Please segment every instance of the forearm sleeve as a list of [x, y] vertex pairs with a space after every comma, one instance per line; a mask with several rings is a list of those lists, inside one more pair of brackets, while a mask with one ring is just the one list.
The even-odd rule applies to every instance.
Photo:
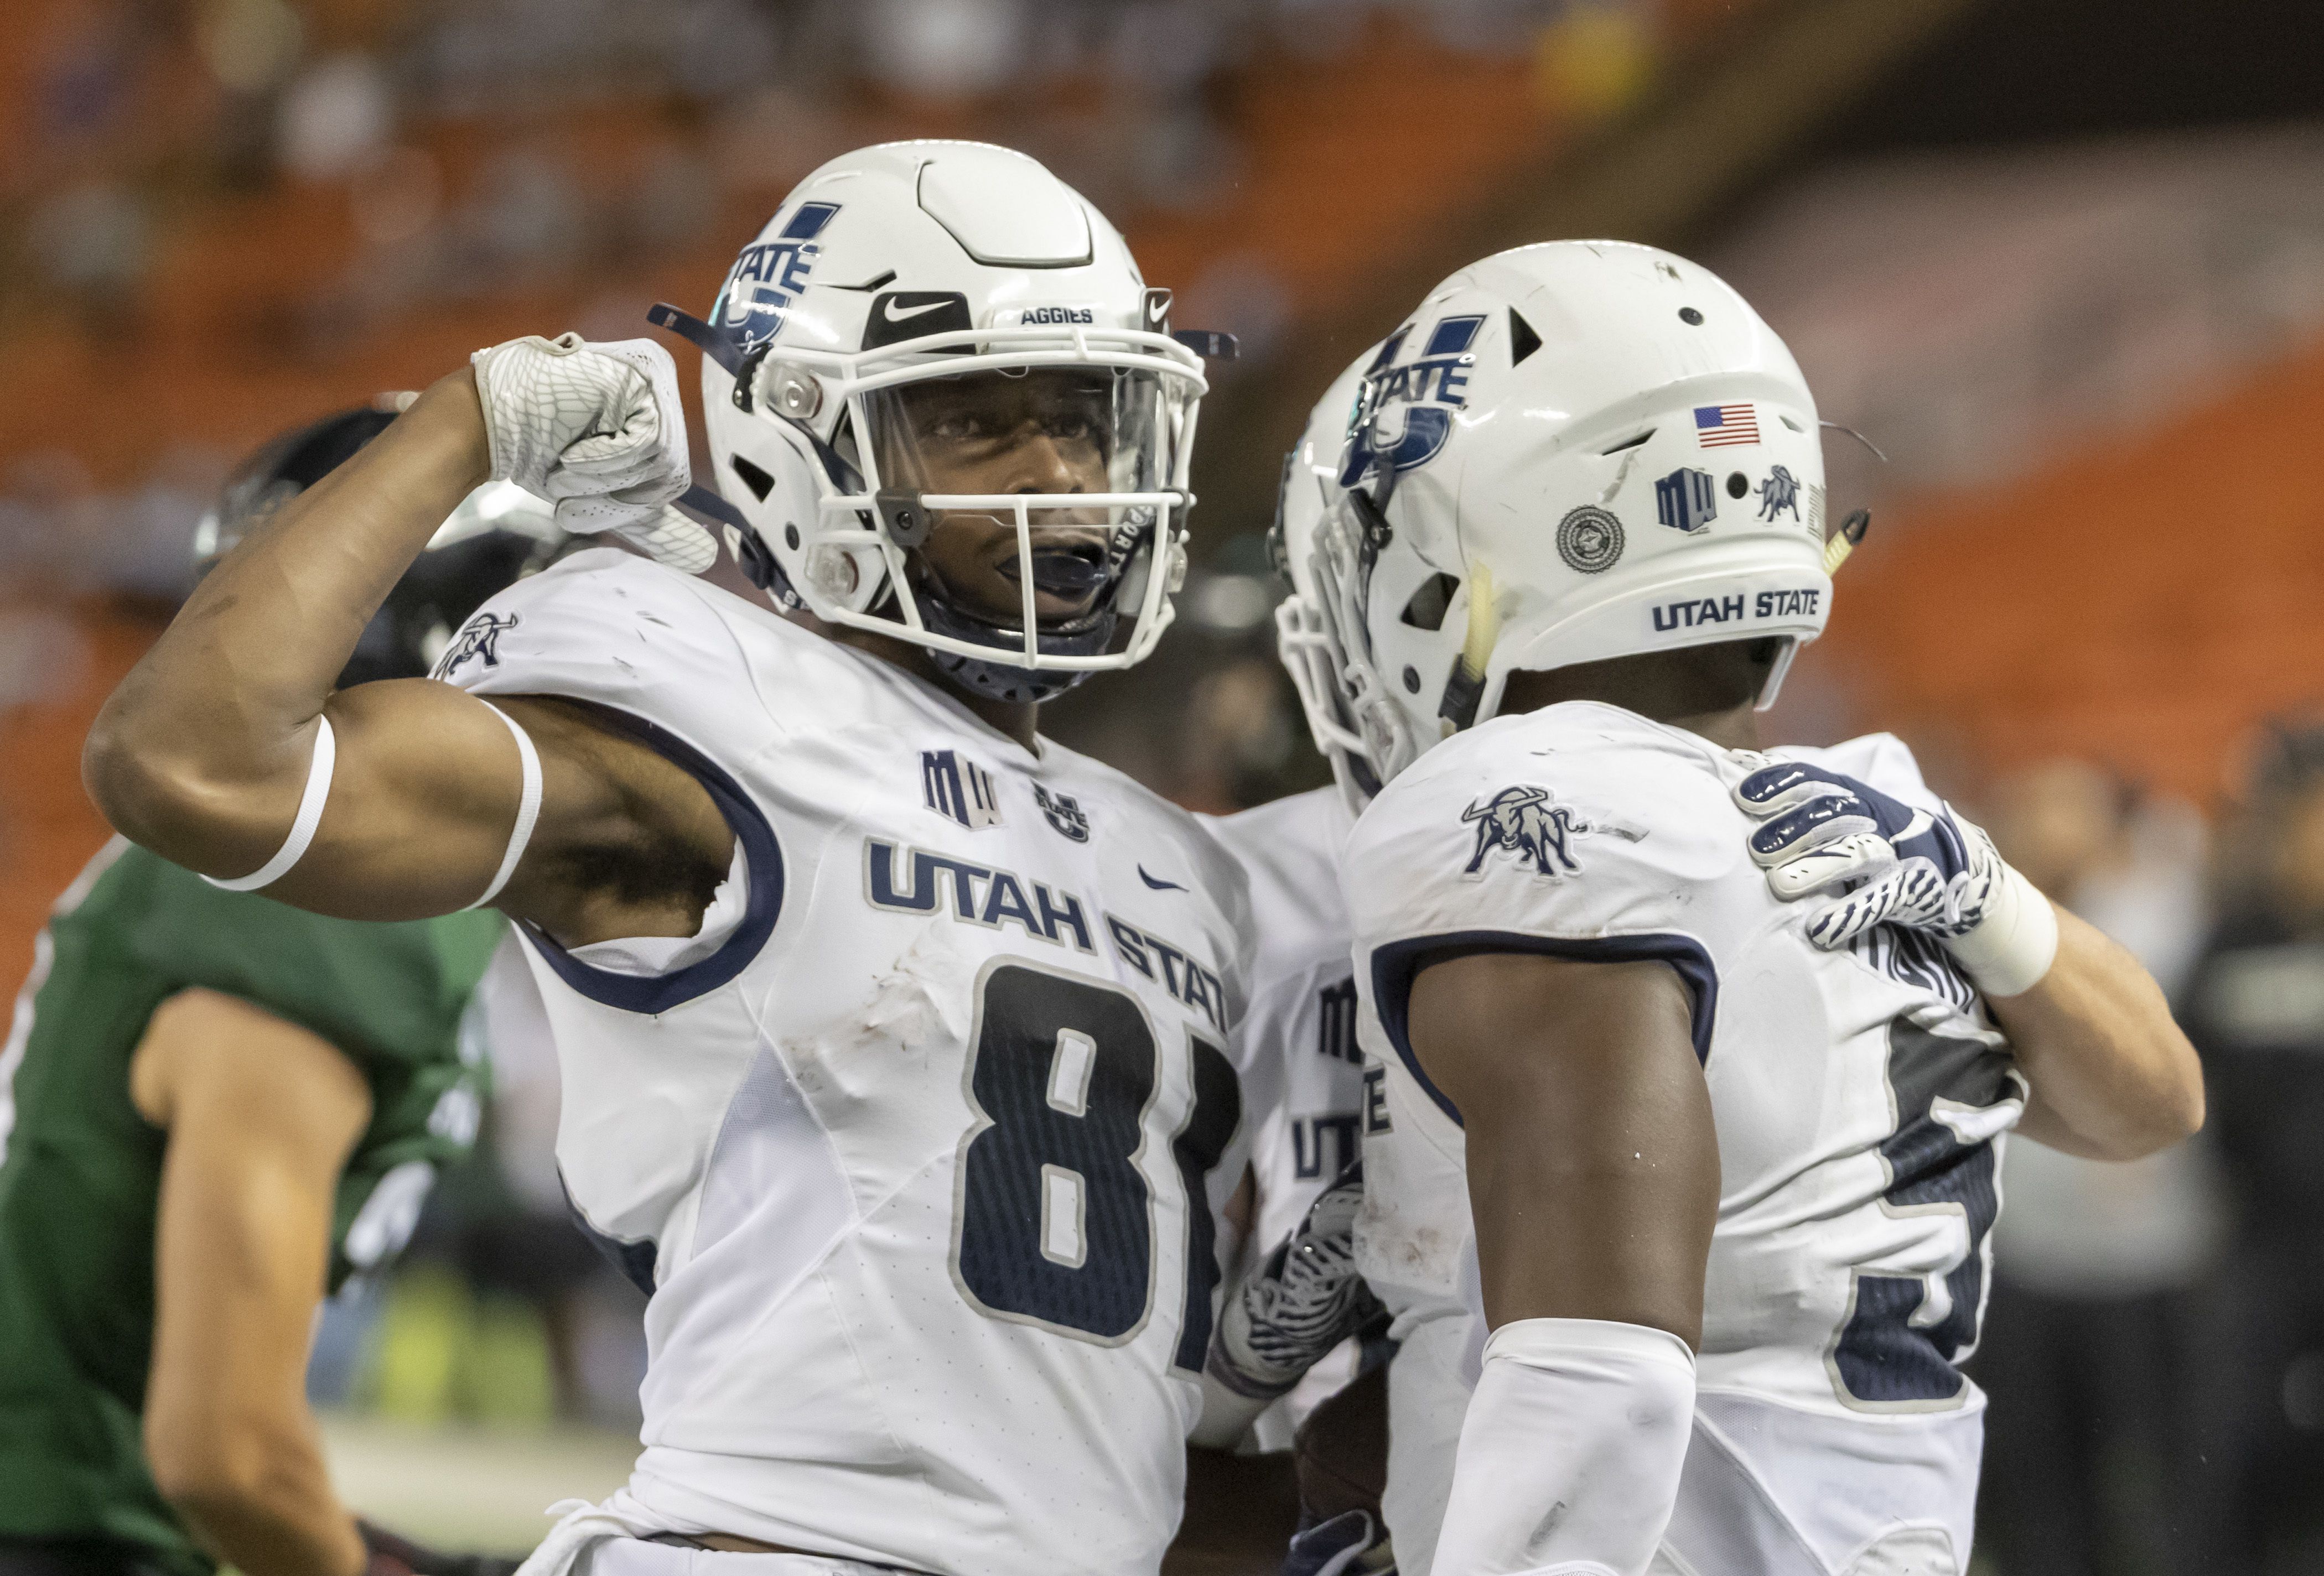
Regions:
[[1678, 1337], [1658, 1329], [1608, 1321], [1539, 1318], [1504, 1324], [1487, 1343], [1480, 1379], [1465, 1414], [1451, 1494], [1433, 1568], [1437, 1576], [1643, 1576], [1672, 1513], [1691, 1433], [1695, 1379], [1693, 1355]]

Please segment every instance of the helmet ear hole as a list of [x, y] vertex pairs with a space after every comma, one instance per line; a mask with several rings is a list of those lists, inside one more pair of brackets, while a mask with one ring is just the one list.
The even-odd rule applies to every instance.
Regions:
[[740, 455], [730, 456], [730, 465], [738, 477], [758, 500], [763, 502], [769, 495], [774, 484], [774, 478], [770, 473]]
[[1424, 580], [1408, 599], [1400, 615], [1402, 623], [1422, 631], [1435, 631], [1441, 629], [1453, 596], [1458, 591], [1461, 582], [1451, 575], [1439, 572]]

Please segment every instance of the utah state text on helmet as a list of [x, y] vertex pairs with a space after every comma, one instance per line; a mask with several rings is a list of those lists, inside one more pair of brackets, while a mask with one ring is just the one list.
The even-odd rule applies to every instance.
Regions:
[[1653, 248], [1612, 242], [1562, 242], [1513, 249], [1462, 270], [1433, 291], [1412, 318], [1349, 369], [1356, 380], [1331, 502], [1316, 522], [1305, 575], [1303, 641], [1329, 652], [1308, 666], [1336, 683], [1335, 717], [1352, 719], [1378, 780], [1386, 781], [1441, 738], [1497, 714], [1508, 675], [1713, 641], [1776, 637], [1784, 644], [1758, 702], [1770, 705], [1795, 651], [1823, 630], [1831, 586], [1823, 565], [1824, 477], [1816, 407], [1788, 349], [1739, 295], [1701, 267]]

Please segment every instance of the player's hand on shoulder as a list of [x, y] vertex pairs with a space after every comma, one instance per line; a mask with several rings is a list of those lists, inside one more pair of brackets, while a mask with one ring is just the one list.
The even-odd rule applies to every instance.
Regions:
[[1774, 761], [1748, 774], [1733, 789], [1735, 801], [1755, 822], [1748, 846], [1779, 900], [1812, 900], [1803, 926], [1810, 942], [1825, 950], [1843, 949], [1879, 925], [1924, 932], [1944, 943], [1980, 988], [1994, 995], [2015, 994], [2039, 978], [2055, 950], [2056, 926], [2046, 899], [2003, 860], [1985, 831], [1943, 803], [1927, 810], [1832, 769], [1804, 761]]
[[708, 532], [670, 506], [690, 485], [690, 457], [675, 369], [667, 352], [649, 339], [590, 343], [569, 332], [553, 340], [530, 335], [475, 353], [472, 364], [488, 436], [493, 480], [509, 480], [555, 505], [558, 525], [577, 534], [613, 531], [663, 563], [696, 574], [714, 564], [717, 549]]

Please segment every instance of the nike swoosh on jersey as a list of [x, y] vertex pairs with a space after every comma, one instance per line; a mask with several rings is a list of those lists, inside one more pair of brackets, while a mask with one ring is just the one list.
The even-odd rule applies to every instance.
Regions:
[[1141, 864], [1137, 866], [1138, 871], [1141, 879], [1149, 889], [1159, 890], [1167, 889], [1185, 891], [1186, 888], [1179, 883], [1157, 878], [1147, 872]]
[[883, 302], [881, 309], [888, 322], [901, 321], [942, 309], [951, 303], [950, 298], [925, 303], [908, 309], [900, 309], [896, 300], [890, 298]]

